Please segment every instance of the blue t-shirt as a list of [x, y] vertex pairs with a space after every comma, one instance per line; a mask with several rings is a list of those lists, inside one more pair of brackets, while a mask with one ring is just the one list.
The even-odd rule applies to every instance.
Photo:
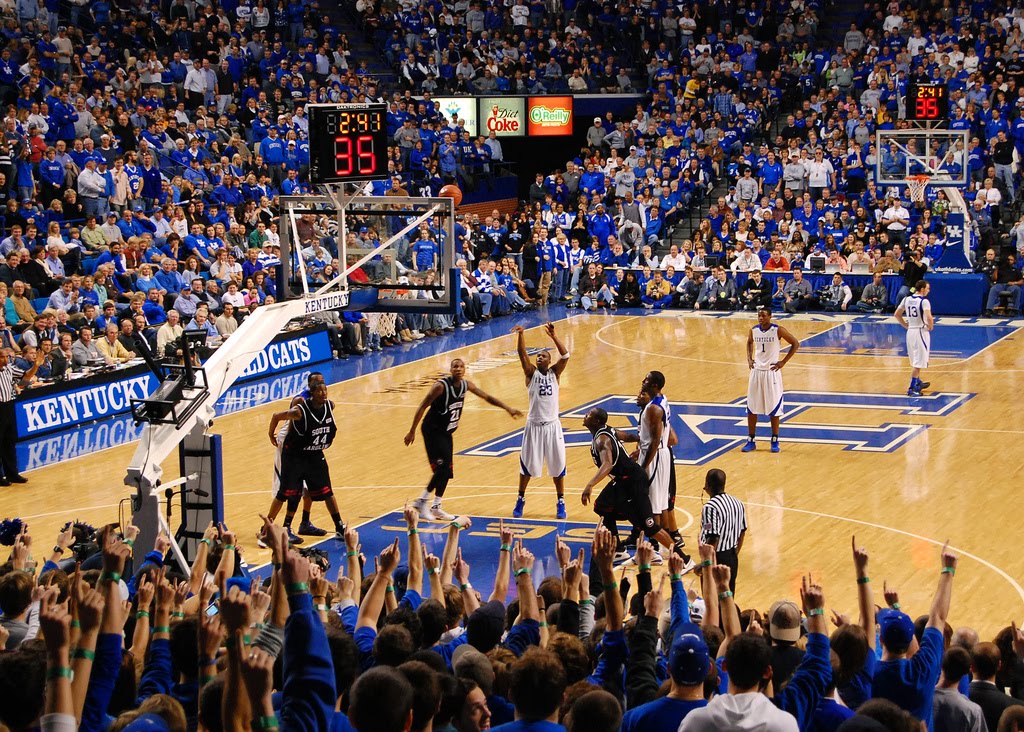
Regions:
[[663, 697], [637, 707], [626, 712], [623, 717], [620, 732], [646, 732], [650, 730], [676, 730], [687, 714], [695, 709], [707, 706], [707, 701], [703, 699], [691, 701], [674, 699]]
[[918, 652], [912, 658], [878, 662], [872, 686], [872, 697], [888, 699], [927, 724], [928, 730], [932, 730], [933, 693], [940, 673], [944, 641], [942, 632], [935, 628], [924, 629]]
[[848, 684], [838, 688], [839, 695], [848, 708], [856, 709], [862, 704], [872, 698], [872, 685], [876, 667], [879, 661], [873, 650], [868, 652], [863, 668], [855, 674]]
[[542, 720], [543, 721], [530, 722], [522, 720], [518, 720], [492, 728], [492, 732], [565, 732], [565, 728], [562, 725]]
[[854, 716], [854, 712], [831, 698], [821, 699], [813, 715], [811, 725], [808, 732], [833, 732], [847, 719]]

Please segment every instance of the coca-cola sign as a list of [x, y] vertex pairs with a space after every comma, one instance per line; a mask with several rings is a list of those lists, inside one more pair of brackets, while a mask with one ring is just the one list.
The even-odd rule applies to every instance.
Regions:
[[520, 97], [485, 97], [480, 99], [480, 110], [479, 114], [481, 134], [488, 135], [493, 131], [497, 137], [525, 136], [525, 99]]
[[573, 96], [541, 96], [528, 98], [528, 135], [533, 136], [566, 136], [572, 134]]

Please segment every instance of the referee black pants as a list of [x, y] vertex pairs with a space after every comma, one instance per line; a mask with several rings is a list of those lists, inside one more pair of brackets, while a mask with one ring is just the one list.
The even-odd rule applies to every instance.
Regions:
[[14, 401], [0, 403], [0, 476], [10, 478], [19, 474], [17, 463], [16, 450], [17, 433], [15, 409]]
[[718, 564], [725, 565], [731, 569], [730, 590], [735, 593], [736, 582], [738, 571], [738, 555], [736, 549], [716, 551], [716, 559]]

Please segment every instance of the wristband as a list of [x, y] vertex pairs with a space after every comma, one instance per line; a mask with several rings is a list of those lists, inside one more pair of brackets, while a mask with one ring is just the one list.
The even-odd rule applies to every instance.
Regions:
[[418, 534], [419, 530], [416, 528], [409, 528], [407, 531], [408, 536], [412, 536]]
[[718, 597], [720, 601], [733, 597], [733, 591], [726, 591], [718, 594]]
[[185, 613], [181, 611], [175, 611], [177, 612], [172, 612], [171, 617], [177, 619], [182, 619], [185, 617]]
[[641, 572], [648, 571], [648, 573], [651, 569], [651, 566], [648, 562], [644, 564], [640, 564], [639, 567], [639, 571]]
[[711, 567], [713, 563], [709, 560], [705, 560], [701, 562], [699, 566], [704, 567]]
[[200, 659], [199, 664], [203, 668], [217, 665], [217, 658], [210, 658], [208, 659]]
[[548, 623], [546, 622], [540, 622], [539, 625], [539, 627], [544, 628], [548, 627]]
[[318, 611], [327, 612], [329, 608], [328, 609], [328, 605], [324, 604], [316, 604], [315, 606], [314, 604], [314, 609]]
[[226, 551], [235, 551], [236, 549], [235, 545], [230, 544], [227, 544], [223, 545], [223, 550]]
[[825, 615], [823, 608], [811, 608], [807, 613], [808, 617], [819, 616]]
[[594, 600], [587, 598], [589, 599], [586, 599], [580, 600], [579, 605], [583, 606], [584, 605], [589, 605], [593, 606], [594, 604]]
[[942, 574], [946, 574], [955, 575], [955, 567], [943, 567], [941, 571]]
[[428, 570], [428, 574], [432, 576], [440, 574], [440, 568], [431, 568]]
[[619, 587], [618, 583], [613, 581], [609, 583], [602, 585], [604, 591], [617, 591]]
[[386, 586], [386, 593], [393, 593], [396, 591], [395, 590], [394, 586], [390, 584]]
[[896, 602], [891, 604], [891, 608], [895, 610], [900, 610], [901, 608], [900, 603]]
[[150, 616], [150, 612], [148, 611], [137, 611], [136, 614], [136, 619], [149, 618]]
[[512, 546], [508, 544], [502, 544], [500, 547], [500, 551], [505, 552], [511, 552], [512, 550]]
[[868, 584], [870, 582], [870, 578], [866, 576], [864, 577], [859, 577], [856, 582], [860, 585]]
[[61, 678], [72, 679], [73, 677], [72, 670], [67, 667], [55, 667], [47, 669], [46, 676], [47, 681], [53, 681]]
[[128, 547], [133, 548], [134, 546], [134, 539], [126, 539], [122, 542]]
[[450, 527], [457, 528], [455, 529], [460, 530], [463, 528], [458, 522], [453, 520], [450, 524]]
[[201, 544], [205, 544], [207, 547], [212, 548], [212, 544], [211, 540], [204, 537], [198, 542]]
[[71, 656], [72, 659], [81, 659], [91, 661], [95, 661], [95, 653], [94, 651], [82, 648], [77, 648], [72, 651]]
[[308, 584], [303, 582], [293, 583], [287, 584], [285, 588], [288, 595], [293, 595], [302, 594], [308, 592], [309, 588]]
[[71, 628], [76, 629], [81, 629], [81, 625], [80, 621], [76, 620], [72, 620], [70, 626]]
[[462, 591], [466, 591], [472, 589], [472, 587], [471, 583], [467, 582], [466, 583], [462, 583], [460, 584], [460, 588]]
[[514, 576], [518, 578], [522, 575], [531, 575], [532, 573], [530, 568], [524, 567], [514, 572]]
[[670, 576], [670, 580], [674, 582], [675, 581], [681, 581], [682, 579], [683, 574], [671, 574]]
[[252, 719], [252, 726], [258, 729], [265, 730], [269, 730], [278, 729], [279, 724], [276, 716], [264, 716]]
[[55, 545], [53, 548], [53, 553], [64, 555], [65, 549], [59, 545]]
[[358, 553], [360, 552], [353, 550], [346, 552], [346, 557], [349, 558], [356, 557], [360, 554]]
[[100, 577], [100, 581], [108, 580], [114, 583], [120, 582], [121, 578], [121, 574], [116, 572], [103, 572]]
[[169, 634], [170, 630], [168, 626], [157, 626], [153, 628], [154, 634], [158, 634], [162, 633]]

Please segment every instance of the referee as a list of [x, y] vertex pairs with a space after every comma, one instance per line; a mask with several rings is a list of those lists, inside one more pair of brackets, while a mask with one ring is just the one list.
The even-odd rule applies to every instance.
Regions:
[[27, 483], [27, 479], [20, 475], [17, 464], [16, 448], [17, 434], [15, 408], [16, 384], [21, 385], [29, 382], [45, 359], [45, 355], [42, 349], [38, 349], [35, 361], [27, 373], [16, 367], [8, 350], [0, 348], [0, 486], [9, 486], [13, 483]]
[[726, 473], [719, 469], [712, 469], [707, 472], [704, 488], [710, 499], [702, 507], [700, 542], [714, 546], [718, 563], [729, 566], [731, 570], [730, 590], [735, 593], [735, 585], [738, 572], [738, 556], [742, 547], [747, 527], [745, 508], [739, 500], [725, 492], [726, 480]]

